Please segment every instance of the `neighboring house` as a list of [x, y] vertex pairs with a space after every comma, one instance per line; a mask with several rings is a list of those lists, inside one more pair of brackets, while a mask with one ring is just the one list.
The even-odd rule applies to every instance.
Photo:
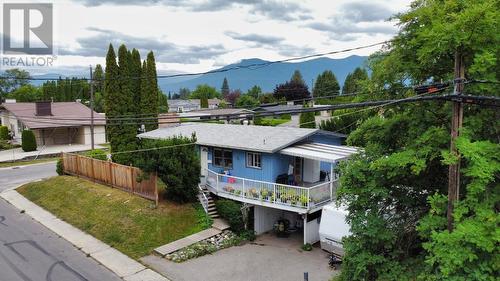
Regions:
[[[273, 114], [277, 117], [282, 114], [287, 114], [288, 112], [286, 111], [294, 111], [299, 110], [303, 108], [303, 105], [299, 105], [285, 104], [282, 105], [278, 104], [268, 104], [266, 105], [262, 105], [253, 109], [254, 112], [258, 113]], [[326, 111], [321, 111], [321, 115], [326, 116], [330, 116], [329, 112], [325, 110]], [[315, 108], [319, 108], [324, 107], [327, 105], [314, 105]], [[292, 115], [298, 114], [299, 113], [294, 113]]]
[[178, 112], [176, 113], [188, 112], [194, 110], [200, 109], [200, 101], [198, 100], [190, 100], [174, 99], [170, 99], [172, 100], [168, 100], [169, 110], [169, 112]]
[[303, 108], [303, 106], [301, 105], [283, 105], [277, 104], [275, 105], [263, 105], [253, 109], [254, 112], [258, 113], [271, 114], [275, 114], [277, 118], [278, 116], [282, 114], [287, 114], [286, 110], [287, 111], [294, 110], [299, 110]]
[[242, 120], [246, 120], [250, 114], [253, 114], [253, 111], [247, 109], [241, 108], [223, 108], [219, 109], [204, 109], [192, 111], [188, 113], [180, 114], [181, 117], [188, 118], [194, 118], [202, 120], [221, 120], [226, 122], [224, 123], [238, 123]]
[[[0, 104], [0, 110], [1, 124], [8, 127], [15, 141], [21, 143], [22, 130], [29, 129], [34, 132], [38, 146], [47, 145], [76, 144], [91, 144], [90, 121], [91, 110], [86, 106], [78, 102], [49, 102], [21, 103], [11, 102]], [[104, 115], [94, 112], [94, 138], [95, 144], [101, 144], [106, 142], [105, 123]]]
[[180, 124], [180, 118], [179, 114], [175, 113], [161, 113], [158, 115], [159, 123], [158, 121], [159, 128], [163, 128], [168, 127], [175, 126], [179, 124]]
[[[200, 99], [190, 99], [186, 100], [178, 99], [170, 99], [172, 100], [168, 100], [169, 108], [169, 112], [175, 112], [179, 113], [188, 112], [201, 109], [201, 104]], [[208, 103], [209, 109], [213, 109], [218, 108], [219, 104], [220, 104], [221, 100], [217, 99], [208, 99]]]
[[152, 131], [138, 135], [139, 138], [164, 139], [180, 135], [189, 137], [195, 132], [197, 139], [197, 150], [200, 154], [202, 182], [213, 193], [219, 196], [249, 204], [253, 210], [254, 230], [259, 234], [272, 230], [276, 221], [281, 218], [287, 218], [291, 223], [291, 228], [303, 230], [304, 243], [313, 243], [319, 240], [319, 224], [322, 207], [335, 199], [338, 182], [338, 177], [333, 171], [338, 162], [357, 152], [356, 148], [341, 145], [345, 139], [344, 135], [313, 129], [218, 124], [198, 123], [184, 123], [178, 126]]

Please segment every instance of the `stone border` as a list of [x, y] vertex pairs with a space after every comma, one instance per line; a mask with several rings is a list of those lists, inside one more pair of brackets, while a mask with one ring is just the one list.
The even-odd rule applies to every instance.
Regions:
[[170, 280], [148, 268], [108, 245], [90, 235], [63, 221], [44, 209], [30, 201], [13, 189], [0, 193], [0, 197], [4, 199], [9, 203], [25, 213], [72, 244], [78, 249], [95, 260], [126, 281], [168, 281]]

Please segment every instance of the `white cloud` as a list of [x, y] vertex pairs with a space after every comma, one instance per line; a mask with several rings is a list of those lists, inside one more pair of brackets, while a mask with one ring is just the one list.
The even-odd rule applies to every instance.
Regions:
[[[234, 1], [218, 0], [81, 0], [65, 1], [61, 0], [54, 3], [55, 15], [55, 44], [59, 51], [55, 68], [46, 72], [55, 72], [59, 69], [82, 68], [85, 73], [89, 64], [104, 63], [104, 57], [109, 43], [117, 44], [124, 43], [130, 48], [138, 48], [144, 57], [146, 51], [153, 50], [157, 56], [159, 72], [170, 72], [174, 71], [193, 72], [207, 71], [226, 63], [248, 58], [259, 58], [269, 60], [276, 60], [296, 56], [341, 49], [383, 41], [392, 37], [395, 30], [391, 23], [382, 21], [390, 13], [404, 10], [410, 1], [400, 0], [389, 0], [383, 5], [378, 5], [376, 1], [365, 4], [359, 1], [296, 0], [292, 1], [274, 0], [238, 0]], [[355, 54], [367, 55], [378, 49], [373, 48], [334, 56], [339, 57]]]

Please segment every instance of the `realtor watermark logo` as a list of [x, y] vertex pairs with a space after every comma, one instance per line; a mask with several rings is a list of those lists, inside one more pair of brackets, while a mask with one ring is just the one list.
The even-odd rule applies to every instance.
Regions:
[[42, 66], [52, 66], [53, 62], [55, 58], [53, 44], [53, 5], [50, 3], [3, 3], [3, 22], [2, 57], [1, 61], [3, 66], [13, 67]]

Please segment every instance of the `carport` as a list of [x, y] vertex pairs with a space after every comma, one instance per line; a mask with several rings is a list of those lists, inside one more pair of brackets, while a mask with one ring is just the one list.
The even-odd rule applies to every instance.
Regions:
[[[303, 159], [303, 168], [302, 173], [304, 179], [312, 180], [311, 186], [316, 186], [320, 183], [320, 171], [328, 171], [326, 181], [331, 181], [330, 186], [325, 186], [320, 189], [315, 188], [313, 193], [323, 193], [329, 189], [333, 199], [338, 185], [338, 175], [334, 173], [334, 169], [338, 162], [347, 159], [354, 154], [360, 152], [359, 148], [353, 147], [334, 145], [312, 142], [300, 143], [283, 149], [278, 153]], [[303, 232], [303, 244], [309, 243], [312, 244], [319, 241], [319, 226], [321, 219], [321, 211], [323, 204], [319, 204], [317, 207], [309, 209], [304, 213], [296, 213], [258, 206], [256, 206], [255, 217], [256, 226], [256, 231], [265, 229], [269, 229], [269, 225], [275, 221], [277, 217], [286, 217], [293, 222], [293, 217], [301, 216], [303, 223], [296, 223], [295, 228], [302, 228]]]

